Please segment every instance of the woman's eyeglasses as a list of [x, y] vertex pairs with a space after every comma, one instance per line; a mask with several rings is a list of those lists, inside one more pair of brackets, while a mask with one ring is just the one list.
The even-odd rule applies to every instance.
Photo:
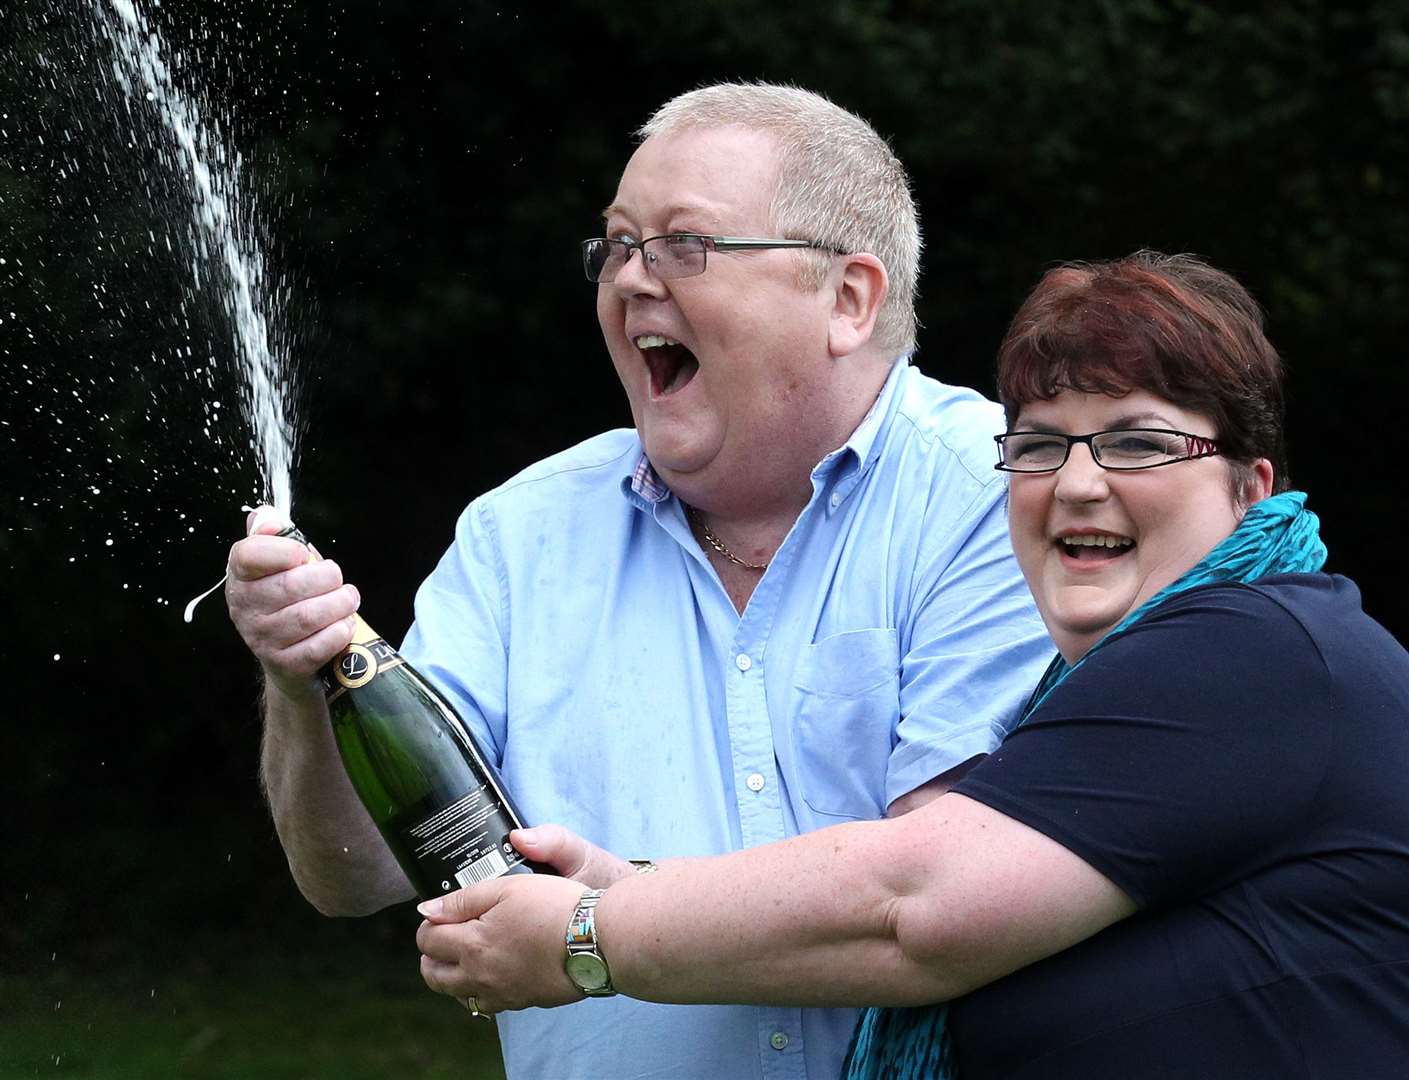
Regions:
[[1030, 431], [1017, 431], [995, 436], [1000, 459], [995, 468], [1002, 471], [1024, 473], [1052, 472], [1060, 469], [1068, 460], [1073, 444], [1082, 443], [1087, 445], [1096, 464], [1104, 469], [1122, 471], [1146, 469], [1219, 454], [1220, 448], [1215, 440], [1170, 429], [1132, 428], [1102, 431], [1079, 435]]

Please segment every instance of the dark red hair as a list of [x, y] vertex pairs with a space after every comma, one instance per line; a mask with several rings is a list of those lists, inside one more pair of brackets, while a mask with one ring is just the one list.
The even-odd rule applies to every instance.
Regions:
[[1273, 492], [1288, 489], [1283, 430], [1283, 362], [1264, 334], [1261, 307], [1234, 278], [1191, 256], [1142, 251], [1111, 262], [1067, 264], [1047, 272], [1016, 313], [998, 353], [998, 391], [1010, 428], [1023, 405], [1036, 400], [1050, 400], [1065, 389], [1118, 396], [1141, 389], [1211, 419], [1224, 456], [1234, 465], [1235, 495], [1242, 503], [1253, 460], [1266, 457], [1274, 467]]

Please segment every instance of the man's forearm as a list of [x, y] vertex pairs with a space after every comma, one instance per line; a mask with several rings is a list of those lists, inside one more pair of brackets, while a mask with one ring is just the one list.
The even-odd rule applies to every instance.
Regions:
[[332, 735], [327, 707], [320, 689], [311, 679], [306, 687], [287, 689], [267, 682], [264, 697], [264, 734], [261, 758], [262, 781], [277, 832], [296, 884], [309, 902], [325, 915], [365, 915], [413, 896], [413, 891], [348, 780]]

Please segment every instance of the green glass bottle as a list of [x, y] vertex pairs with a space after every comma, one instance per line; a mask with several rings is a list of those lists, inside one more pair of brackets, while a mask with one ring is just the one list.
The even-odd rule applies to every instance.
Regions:
[[[521, 865], [538, 870], [547, 869], [526, 861], [507, 840], [511, 829], [524, 827], [523, 819], [466, 726], [446, 700], [358, 615], [351, 644], [321, 671], [335, 741], [351, 783], [417, 893], [425, 899], [501, 875]], [[308, 543], [293, 527], [280, 533]]]

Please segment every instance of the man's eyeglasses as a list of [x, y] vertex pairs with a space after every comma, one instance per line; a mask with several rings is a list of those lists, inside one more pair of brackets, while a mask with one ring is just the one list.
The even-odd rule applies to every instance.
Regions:
[[614, 280], [634, 252], [640, 251], [651, 272], [660, 279], [675, 279], [702, 274], [706, 268], [708, 251], [720, 252], [791, 248], [817, 249], [840, 254], [836, 249], [805, 240], [753, 238], [677, 233], [650, 237], [640, 241], [593, 238], [582, 242], [583, 267], [588, 280], [595, 283], [608, 283]]
[[1055, 472], [1067, 462], [1073, 444], [1082, 443], [1087, 445], [1096, 464], [1107, 470], [1128, 471], [1159, 467], [1181, 461], [1217, 455], [1221, 450], [1213, 439], [1168, 429], [1136, 429], [1109, 430], [1080, 435], [1027, 431], [1019, 431], [995, 436], [1000, 459], [995, 468], [1003, 471], [1025, 473]]

